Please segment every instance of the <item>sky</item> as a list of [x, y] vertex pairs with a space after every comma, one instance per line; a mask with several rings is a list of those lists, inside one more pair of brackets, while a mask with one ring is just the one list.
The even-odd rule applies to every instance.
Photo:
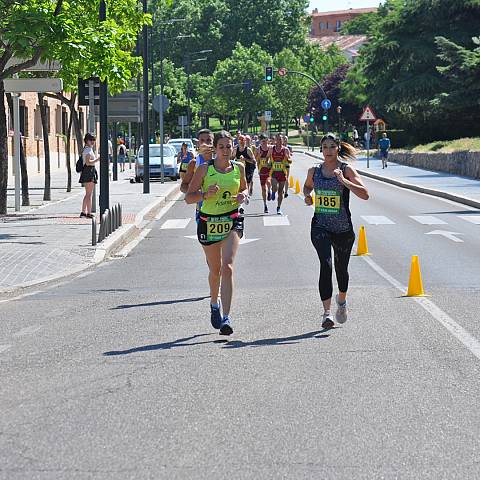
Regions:
[[313, 10], [314, 8], [318, 8], [319, 11], [330, 11], [341, 10], [353, 8], [378, 7], [380, 0], [316, 0], [310, 0], [310, 7], [309, 11]]

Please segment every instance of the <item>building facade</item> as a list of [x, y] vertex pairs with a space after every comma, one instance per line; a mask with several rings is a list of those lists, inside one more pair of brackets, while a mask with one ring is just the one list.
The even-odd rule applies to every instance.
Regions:
[[[20, 127], [22, 142], [25, 154], [27, 167], [29, 175], [44, 174], [44, 142], [41, 121], [38, 95], [34, 93], [22, 93], [20, 99]], [[47, 109], [47, 122], [50, 153], [50, 161], [52, 173], [59, 170], [66, 170], [66, 135], [70, 118], [69, 108], [58, 100], [45, 97], [44, 102]], [[7, 106], [6, 111], [7, 116], [8, 140], [9, 178], [14, 174], [14, 166], [13, 157], [14, 153], [13, 124], [13, 119]], [[73, 169], [78, 153], [77, 143], [75, 139], [75, 132], [72, 124], [70, 151], [72, 158], [71, 163]], [[80, 106], [79, 111], [80, 125], [82, 132], [85, 132], [86, 124], [86, 108]]]
[[318, 9], [313, 10], [311, 16], [311, 24], [310, 37], [315, 38], [327, 36], [338, 36], [344, 23], [360, 15], [367, 13], [372, 13], [377, 11], [377, 8], [362, 8], [360, 9], [351, 9], [338, 11], [324, 12], [319, 12]]

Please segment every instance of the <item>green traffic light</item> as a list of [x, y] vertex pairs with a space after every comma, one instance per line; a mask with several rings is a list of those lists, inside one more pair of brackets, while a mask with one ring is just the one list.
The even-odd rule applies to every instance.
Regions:
[[272, 79], [272, 77], [268, 75], [266, 78], [267, 81], [271, 81]]
[[323, 115], [322, 119], [323, 121], [327, 121], [328, 118], [327, 115]]
[[315, 120], [313, 116], [310, 116], [310, 123], [314, 123]]

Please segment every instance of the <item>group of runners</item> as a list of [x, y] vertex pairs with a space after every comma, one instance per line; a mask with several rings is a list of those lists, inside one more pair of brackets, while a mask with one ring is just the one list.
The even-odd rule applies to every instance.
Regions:
[[[268, 201], [277, 199], [277, 214], [282, 214], [281, 207], [284, 197], [288, 195], [288, 182], [291, 154], [286, 137], [280, 134], [275, 135], [272, 143], [265, 135], [258, 136], [258, 143], [247, 136], [238, 134], [235, 140], [228, 131], [223, 131], [213, 134], [208, 128], [198, 132], [198, 154], [196, 158], [184, 148], [179, 156], [181, 177], [181, 188], [187, 204], [196, 204], [197, 237], [203, 248], [209, 270], [208, 278], [210, 290], [210, 318], [212, 326], [222, 335], [231, 335], [233, 330], [230, 312], [232, 306], [234, 262], [244, 230], [243, 204], [248, 204], [249, 196], [253, 194], [253, 173], [258, 168], [265, 213], [268, 213]], [[324, 160], [317, 165], [309, 169], [303, 190], [306, 205], [315, 206], [311, 226], [311, 240], [320, 261], [319, 290], [324, 310], [322, 317], [322, 328], [334, 327], [334, 317], [331, 312], [333, 290], [332, 277], [332, 248], [339, 291], [335, 299], [336, 304], [335, 321], [343, 324], [347, 319], [347, 307], [346, 298], [349, 280], [348, 265], [355, 238], [349, 206], [351, 192], [361, 199], [368, 200], [368, 192], [360, 177], [353, 166], [344, 160], [355, 161], [355, 147], [340, 141], [334, 134], [326, 134], [321, 141]]]

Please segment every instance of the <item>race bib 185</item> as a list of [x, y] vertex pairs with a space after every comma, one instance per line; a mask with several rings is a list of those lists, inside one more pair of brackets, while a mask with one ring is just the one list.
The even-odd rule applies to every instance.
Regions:
[[341, 199], [340, 192], [333, 190], [315, 190], [315, 213], [328, 214], [334, 214], [338, 215], [340, 213], [341, 203]]

